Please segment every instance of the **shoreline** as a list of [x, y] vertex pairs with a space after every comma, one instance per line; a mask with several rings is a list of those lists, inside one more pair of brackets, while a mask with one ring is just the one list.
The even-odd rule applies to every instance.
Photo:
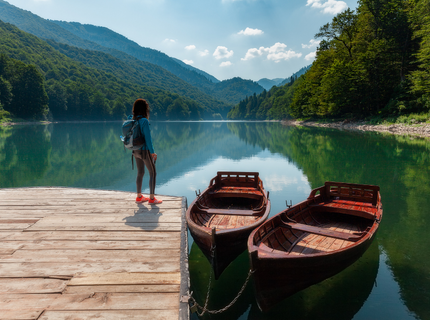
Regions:
[[[424, 138], [430, 138], [430, 123], [418, 123], [413, 125], [399, 124], [394, 124], [384, 125], [380, 124], [376, 125], [369, 124], [364, 121], [341, 121], [326, 123], [322, 123], [314, 121], [286, 120], [282, 120], [281, 123], [286, 126], [296, 126], [315, 127], [332, 128], [340, 130], [344, 130], [368, 132], [378, 132], [399, 135], [409, 135]], [[90, 121], [86, 120], [77, 120], [75, 121], [34, 121], [12, 122], [5, 122], [0, 124], [2, 126], [27, 125], [43, 125], [61, 123], [83, 123], [106, 122], [119, 122], [123, 120]], [[280, 120], [267, 120], [263, 122], [277, 122]]]
[[430, 138], [430, 123], [418, 123], [414, 125], [397, 124], [383, 125], [381, 124], [377, 125], [373, 125], [369, 124], [364, 121], [341, 121], [329, 123], [321, 123], [314, 121], [283, 120], [281, 124], [288, 126], [322, 127], [327, 128], [333, 128], [341, 130], [359, 131], [368, 132], [375, 132], [388, 133], [398, 135], [410, 135], [425, 138]]

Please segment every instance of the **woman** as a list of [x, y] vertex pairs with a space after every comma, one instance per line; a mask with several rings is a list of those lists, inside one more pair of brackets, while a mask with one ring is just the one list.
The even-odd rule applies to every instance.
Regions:
[[[132, 111], [134, 120], [138, 120], [141, 131], [145, 139], [145, 143], [141, 149], [133, 151], [133, 156], [135, 157], [137, 170], [138, 170], [136, 182], [137, 190], [137, 195], [136, 202], [144, 202], [148, 201], [149, 204], [159, 204], [163, 201], [155, 198], [154, 194], [156, 182], [156, 173], [155, 162], [157, 159], [157, 155], [154, 151], [149, 125], [149, 116], [150, 110], [148, 102], [143, 99], [138, 99], [134, 102]], [[145, 166], [147, 167], [150, 176], [149, 185], [150, 194], [149, 198], [143, 196], [141, 191], [142, 187], [142, 182], [145, 171]]]

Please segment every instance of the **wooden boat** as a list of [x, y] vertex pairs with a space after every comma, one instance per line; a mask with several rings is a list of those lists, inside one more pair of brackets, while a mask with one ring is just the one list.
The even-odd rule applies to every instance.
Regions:
[[224, 270], [239, 254], [246, 250], [246, 245], [249, 234], [266, 220], [270, 211], [270, 201], [257, 172], [218, 172], [216, 177], [211, 180], [207, 189], [202, 192], [191, 204], [186, 213], [186, 218], [189, 230], [196, 243], [211, 263], [217, 280]]
[[335, 275], [353, 263], [367, 250], [374, 238], [382, 217], [382, 205], [378, 186], [330, 182], [326, 182], [324, 186], [313, 190], [307, 200], [290, 207], [274, 216], [252, 232], [248, 240], [248, 249], [251, 266], [253, 271], [256, 299], [259, 307], [262, 311], [266, 311], [287, 297], [301, 290]]

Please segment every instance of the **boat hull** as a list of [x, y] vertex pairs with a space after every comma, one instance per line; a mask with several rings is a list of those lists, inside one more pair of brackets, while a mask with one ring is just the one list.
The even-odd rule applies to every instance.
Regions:
[[[281, 301], [295, 293], [335, 275], [357, 261], [370, 246], [374, 238], [382, 216], [382, 206], [379, 201], [375, 206], [367, 202], [348, 200], [343, 200], [337, 195], [334, 202], [339, 206], [330, 207], [333, 202], [326, 196], [323, 202], [323, 195], [310, 197], [305, 201], [276, 215], [252, 232], [248, 240], [248, 249], [251, 267], [254, 273], [255, 296], [259, 307], [262, 311], [267, 311]], [[348, 204], [353, 203], [355, 209], [349, 213]], [[285, 238], [282, 246], [275, 241]], [[358, 185], [347, 185], [358, 188]], [[365, 212], [361, 212], [358, 208], [362, 208]], [[373, 218], [369, 212], [374, 212]]]
[[[206, 189], [192, 202], [187, 211], [186, 218], [189, 230], [194, 240], [212, 266], [216, 280], [232, 261], [247, 249], [247, 239], [252, 231], [266, 220], [270, 211], [270, 202], [257, 173], [219, 172]], [[226, 191], [224, 194], [220, 190]]]

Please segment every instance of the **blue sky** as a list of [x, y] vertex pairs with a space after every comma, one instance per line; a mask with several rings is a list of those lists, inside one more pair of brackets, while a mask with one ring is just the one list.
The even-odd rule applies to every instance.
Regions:
[[303, 67], [312, 63], [318, 41], [314, 37], [320, 27], [331, 20], [336, 14], [348, 8], [355, 9], [357, 5], [357, 0], [120, 0], [6, 0], [11, 4], [47, 19], [68, 21], [72, 21], [106, 27], [125, 36], [142, 46], [158, 50], [183, 61], [222, 80], [239, 77], [256, 81], [262, 78], [286, 78]]

